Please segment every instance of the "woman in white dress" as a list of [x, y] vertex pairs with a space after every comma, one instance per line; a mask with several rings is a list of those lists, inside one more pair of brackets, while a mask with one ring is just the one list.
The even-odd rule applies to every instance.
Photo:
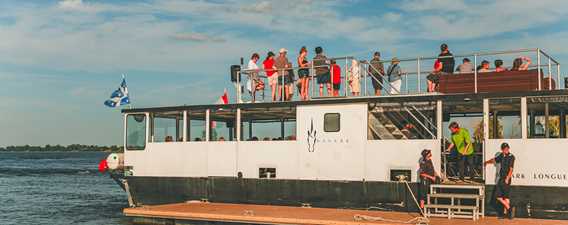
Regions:
[[359, 62], [355, 59], [353, 59], [352, 62], [349, 72], [349, 79], [348, 79], [351, 92], [353, 96], [359, 96], [360, 92], [360, 74], [361, 76]]

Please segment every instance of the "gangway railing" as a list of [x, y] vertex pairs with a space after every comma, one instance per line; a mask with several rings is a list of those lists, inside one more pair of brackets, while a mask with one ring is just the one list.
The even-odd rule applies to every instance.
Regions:
[[[239, 80], [241, 74], [248, 75], [253, 75], [264, 83], [264, 92], [270, 86], [267, 80], [266, 72], [275, 71], [275, 72], [290, 71], [297, 74], [299, 69], [309, 69], [308, 84], [310, 86], [307, 94], [310, 100], [323, 97], [348, 97], [373, 96], [375, 91], [369, 92], [369, 81], [375, 80], [382, 87], [382, 95], [386, 96], [391, 95], [390, 91], [393, 87], [388, 81], [386, 74], [381, 73], [368, 62], [362, 59], [358, 59], [352, 56], [346, 56], [344, 57], [335, 57], [327, 58], [324, 65], [315, 67], [312, 59], [309, 67], [293, 67], [274, 70], [270, 69], [266, 70], [261, 68], [253, 70], [245, 69], [238, 71], [236, 86], [241, 87], [243, 83]], [[532, 63], [528, 69], [537, 69], [538, 77], [538, 84], [537, 91], [544, 90], [563, 89], [562, 82], [565, 82], [562, 78], [559, 62], [541, 49], [538, 48], [534, 49], [523, 49], [506, 51], [478, 52], [466, 54], [460, 54], [452, 55], [458, 66], [458, 59], [469, 58], [473, 58], [473, 74], [474, 78], [473, 93], [479, 93], [479, 88], [478, 79], [481, 72], [477, 69], [477, 65], [480, 61], [485, 60], [501, 59], [508, 56], [510, 59], [514, 59], [526, 54], [532, 54], [530, 58], [536, 58], [536, 64]], [[439, 57], [437, 56], [426, 57], [421, 56], [412, 58], [399, 58], [400, 66], [403, 71], [401, 88], [393, 93], [396, 95], [439, 94], [437, 93], [430, 93], [424, 88], [426, 81], [425, 75], [432, 73], [433, 70], [431, 66], [436, 59], [447, 58], [444, 56]], [[316, 79], [315, 71], [319, 68], [325, 67], [329, 68], [331, 84], [334, 80], [329, 65], [330, 60], [336, 60], [342, 69], [340, 79], [340, 90], [338, 96], [332, 96], [333, 90], [333, 85], [329, 85], [332, 93], [327, 93], [327, 96], [321, 96], [317, 94], [319, 88]], [[354, 96], [351, 92], [351, 88], [349, 84], [349, 76], [352, 76], [352, 60], [357, 60], [359, 67], [359, 79], [360, 92], [358, 96]], [[279, 84], [293, 85], [292, 89], [296, 89], [297, 76], [292, 81], [288, 80], [283, 76], [278, 76]], [[379, 72], [382, 76], [382, 82], [369, 74], [369, 70]], [[237, 102], [242, 102], [241, 89], [237, 89]], [[386, 67], [391, 64], [391, 60], [380, 60]], [[278, 92], [278, 96], [284, 96], [286, 92], [284, 88]], [[548, 79], [547, 86], [543, 85], [543, 77]], [[295, 93], [295, 97], [288, 100], [300, 100]], [[285, 98], [281, 98], [276, 101], [285, 101]], [[511, 64], [505, 63], [504, 66], [507, 67]], [[262, 67], [262, 62], [257, 63]], [[552, 82], [554, 77], [557, 82]], [[455, 74], [460, 74], [456, 70]], [[253, 87], [245, 89], [257, 88]], [[506, 60], [512, 62], [513, 60]]]

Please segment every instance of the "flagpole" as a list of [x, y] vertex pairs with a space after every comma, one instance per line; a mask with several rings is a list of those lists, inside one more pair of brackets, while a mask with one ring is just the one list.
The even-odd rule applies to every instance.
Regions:
[[[132, 109], [132, 104], [133, 104], [131, 100], [131, 95], [129, 91], [128, 95], [128, 99], [129, 97], [130, 103], [128, 105], [128, 109]], [[122, 73], [122, 79], [125, 80], [126, 76], [126, 74]]]

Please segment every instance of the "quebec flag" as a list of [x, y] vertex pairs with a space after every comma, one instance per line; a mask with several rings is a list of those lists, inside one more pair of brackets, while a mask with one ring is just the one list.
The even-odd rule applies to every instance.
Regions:
[[121, 84], [120, 87], [111, 94], [110, 99], [107, 100], [103, 103], [107, 106], [112, 108], [124, 105], [130, 104], [126, 82], [124, 76]]

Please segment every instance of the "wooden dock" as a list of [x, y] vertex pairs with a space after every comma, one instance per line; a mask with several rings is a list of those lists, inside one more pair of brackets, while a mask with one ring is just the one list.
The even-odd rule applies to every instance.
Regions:
[[[416, 217], [420, 216], [415, 213], [338, 209], [292, 207], [280, 206], [239, 204], [189, 202], [184, 203], [150, 206], [146, 206], [124, 209], [124, 214], [129, 217], [161, 219], [180, 221], [209, 221], [233, 223], [266, 224], [295, 224], [318, 225], [332, 225], [343, 224], [348, 225], [379, 224], [384, 225], [417, 224]], [[454, 219], [450, 220], [442, 218], [430, 218], [428, 224], [439, 225], [489, 225], [500, 224], [523, 225], [555, 225], [568, 224], [568, 221], [556, 220], [529, 219], [517, 218], [513, 220], [504, 219], [498, 219], [494, 217], [486, 217], [477, 221], [462, 219]]]

